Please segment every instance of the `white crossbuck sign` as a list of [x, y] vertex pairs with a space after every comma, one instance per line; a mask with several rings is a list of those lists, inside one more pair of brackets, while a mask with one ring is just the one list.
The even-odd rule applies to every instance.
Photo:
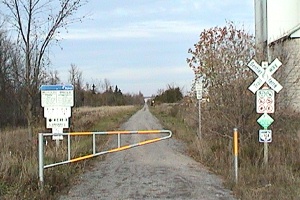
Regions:
[[261, 66], [253, 59], [249, 62], [247, 66], [252, 70], [258, 75], [258, 78], [250, 85], [248, 89], [255, 94], [258, 89], [260, 89], [263, 84], [266, 83], [275, 91], [278, 93], [283, 87], [282, 86], [277, 80], [272, 77], [272, 76], [282, 64], [277, 58], [270, 64], [269, 66], [267, 62], [262, 62], [262, 66]]

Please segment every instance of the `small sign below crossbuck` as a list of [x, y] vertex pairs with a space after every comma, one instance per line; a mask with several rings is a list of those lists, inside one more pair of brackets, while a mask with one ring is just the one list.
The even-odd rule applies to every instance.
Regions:
[[274, 121], [274, 119], [266, 113], [265, 113], [257, 119], [257, 122], [265, 129], [267, 129]]
[[272, 130], [259, 130], [259, 142], [265, 143], [265, 142], [269, 143], [272, 142]]
[[275, 107], [275, 94], [274, 90], [268, 89], [261, 89], [256, 92], [256, 112], [259, 113], [274, 113]]
[[249, 62], [247, 66], [255, 73], [258, 75], [258, 78], [250, 85], [248, 89], [255, 94], [257, 90], [259, 90], [265, 82], [266, 83], [267, 83], [271, 89], [272, 89], [278, 93], [283, 87], [282, 86], [277, 80], [272, 77], [272, 76], [278, 69], [282, 64], [277, 58], [269, 65], [265, 62], [263, 62], [263, 66], [267, 67], [265, 69], [261, 66], [253, 59]]

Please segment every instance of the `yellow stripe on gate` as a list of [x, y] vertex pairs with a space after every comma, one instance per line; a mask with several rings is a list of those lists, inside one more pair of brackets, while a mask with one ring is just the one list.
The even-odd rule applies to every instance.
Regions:
[[116, 152], [128, 149], [132, 147], [131, 145], [127, 145], [122, 147], [121, 147], [109, 150], [108, 151], [109, 153]]
[[139, 145], [143, 145], [151, 143], [158, 141], [162, 140], [160, 139], [162, 138], [156, 138], [154, 139], [148, 140], [138, 143]]
[[91, 154], [86, 156], [75, 158], [76, 159], [71, 159], [70, 162], [75, 162], [86, 159], [94, 157], [94, 156], [95, 155]]
[[92, 132], [72, 132], [68, 133], [70, 136], [74, 136], [87, 135], [91, 135], [94, 133]]
[[104, 132], [107, 134], [129, 134], [133, 131], [107, 131], [109, 132]]
[[157, 133], [161, 133], [161, 131], [159, 130], [142, 130], [144, 131], [139, 131], [136, 133], [141, 134]]
[[162, 140], [161, 138], [157, 138], [149, 140], [148, 140], [137, 143], [136, 144], [128, 145], [117, 148], [116, 148], [106, 151], [110, 153], [115, 152], [121, 151], [131, 148], [144, 145], [147, 144], [155, 142]]

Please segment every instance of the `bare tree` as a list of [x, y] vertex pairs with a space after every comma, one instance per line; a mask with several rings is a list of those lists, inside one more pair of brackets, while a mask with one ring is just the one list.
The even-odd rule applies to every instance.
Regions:
[[69, 81], [75, 88], [76, 89], [80, 90], [81, 89], [82, 89], [83, 84], [82, 71], [80, 71], [80, 70], [75, 64], [71, 64], [71, 67], [69, 71]]
[[48, 80], [49, 84], [50, 84], [54, 85], [59, 83], [60, 81], [59, 75], [57, 70], [53, 70], [55, 71], [50, 71], [48, 75], [48, 76], [49, 82]]
[[110, 87], [111, 89], [111, 84], [109, 80], [106, 78], [105, 77], [104, 82], [103, 86], [102, 86], [105, 91], [109, 91]]
[[58, 1], [52, 0], [2, 0], [1, 2], [5, 5], [8, 10], [10, 21], [17, 33], [17, 43], [22, 49], [24, 73], [23, 77], [22, 77], [26, 92], [26, 103], [24, 107], [27, 120], [28, 130], [28, 139], [32, 141], [33, 129], [35, 99], [37, 99], [38, 91], [41, 79], [41, 73], [44, 66], [45, 52], [51, 42], [56, 40], [55, 36], [61, 28], [66, 28], [70, 23], [75, 22], [78, 18], [72, 17], [76, 11], [87, 1], [79, 0], [62, 0]]
[[12, 67], [11, 67], [15, 62], [17, 57], [17, 52], [13, 51], [15, 50], [15, 45], [8, 40], [6, 32], [2, 30], [1, 25], [0, 26], [0, 127], [3, 125], [7, 125], [8, 123], [13, 124], [15, 123], [10, 123], [15, 121], [14, 114], [16, 98], [8, 98], [13, 95], [14, 91], [14, 87], [13, 84], [14, 82], [12, 74], [13, 74]]
[[83, 106], [84, 104], [84, 97], [83, 84], [82, 71], [80, 71], [78, 67], [74, 64], [71, 64], [71, 67], [69, 71], [69, 82], [74, 86], [75, 96], [75, 105], [76, 107]]

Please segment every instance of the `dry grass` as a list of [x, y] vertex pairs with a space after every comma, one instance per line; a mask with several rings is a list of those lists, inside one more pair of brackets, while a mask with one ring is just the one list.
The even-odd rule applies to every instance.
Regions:
[[[70, 182], [75, 175], [83, 171], [88, 160], [68, 165], [65, 165], [45, 170], [45, 187], [42, 193], [40, 192], [38, 184], [37, 142], [36, 138], [32, 143], [28, 143], [26, 129], [20, 128], [15, 128], [0, 131], [0, 146], [2, 147], [0, 153], [0, 199], [55, 199], [55, 195], [63, 190], [70, 185]], [[112, 130], [116, 129], [135, 112], [140, 108], [132, 106], [120, 106], [118, 107], [106, 107], [74, 109], [72, 120], [72, 127], [73, 131], [92, 131], [96, 129], [103, 131]], [[56, 149], [54, 143], [51, 139], [48, 139], [49, 143], [45, 150], [45, 162], [60, 161], [66, 159], [66, 147], [62, 144], [59, 149]], [[72, 138], [72, 156], [74, 157], [89, 152], [91, 148], [91, 138], [82, 137]], [[97, 145], [100, 147], [106, 143], [107, 138], [103, 137], [98, 139]], [[36, 129], [36, 133], [43, 131], [42, 125]]]
[[198, 111], [196, 107], [184, 107], [177, 105], [161, 105], [151, 109], [151, 110], [162, 122], [166, 127], [174, 132], [173, 136], [186, 142], [188, 146], [188, 154], [196, 160], [203, 163], [216, 173], [222, 175], [225, 181], [225, 185], [234, 191], [238, 198], [245, 200], [269, 200], [278, 199], [282, 200], [295, 199], [300, 199], [300, 148], [300, 142], [298, 136], [300, 128], [300, 119], [299, 115], [294, 115], [278, 114], [275, 125], [272, 127], [273, 133], [273, 141], [269, 146], [269, 160], [267, 168], [263, 164], [263, 145], [258, 142], [257, 133], [258, 131], [256, 122], [248, 122], [250, 128], [252, 125], [254, 134], [240, 133], [239, 158], [239, 177], [238, 184], [235, 184], [233, 174], [232, 136], [229, 135], [233, 133], [221, 134], [222, 130], [226, 130], [226, 126], [220, 126], [212, 119], [206, 113], [203, 118], [208, 118], [209, 120], [203, 119], [203, 139], [199, 140], [196, 135], [197, 131], [197, 115]]

